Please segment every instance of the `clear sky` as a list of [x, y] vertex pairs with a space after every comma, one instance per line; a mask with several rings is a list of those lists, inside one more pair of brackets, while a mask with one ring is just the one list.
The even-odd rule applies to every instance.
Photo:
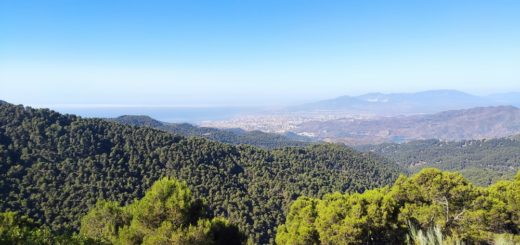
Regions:
[[520, 90], [520, 1], [487, 0], [405, 1], [371, 0], [341, 1], [269, 0], [253, 1], [207, 1], [57, 0], [41, 1], [1, 0], [0, 5], [0, 99], [22, 104], [130, 104], [153, 105], [272, 105], [294, 103], [344, 95], [355, 95], [367, 92], [406, 92], [433, 89], [457, 89], [479, 94]]

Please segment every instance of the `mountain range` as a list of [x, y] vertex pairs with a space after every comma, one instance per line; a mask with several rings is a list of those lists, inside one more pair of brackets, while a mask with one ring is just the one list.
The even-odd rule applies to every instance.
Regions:
[[373, 144], [388, 142], [405, 142], [424, 139], [439, 139], [445, 141], [451, 141], [505, 137], [520, 133], [520, 116], [518, 108], [520, 104], [520, 93], [507, 93], [479, 96], [455, 90], [431, 90], [414, 93], [371, 93], [358, 96], [342, 96], [337, 98], [310, 103], [255, 115], [246, 115], [227, 120], [204, 122], [203, 126], [218, 128], [240, 128], [253, 131], [257, 130], [280, 133], [302, 135], [316, 140], [354, 145]]
[[469, 109], [447, 111], [433, 114], [405, 116], [383, 117], [372, 119], [354, 119], [350, 118], [322, 121], [315, 121], [305, 122], [297, 126], [293, 131], [300, 134], [311, 135], [320, 140], [345, 143], [350, 145], [369, 144], [374, 144], [386, 142], [404, 142], [421, 139], [437, 139], [448, 141], [505, 137], [520, 133], [520, 109], [512, 106], [497, 106], [495, 107], [480, 107]]
[[289, 111], [296, 112], [309, 112], [313, 111], [334, 112], [338, 112], [354, 114], [370, 114], [380, 116], [388, 116], [433, 113], [450, 110], [467, 109], [467, 108], [506, 105], [520, 106], [520, 93], [515, 93], [495, 94], [487, 96], [479, 96], [455, 90], [431, 90], [414, 93], [392, 93], [388, 94], [380, 93], [371, 93], [358, 96], [343, 96], [332, 99], [324, 100], [297, 106], [288, 108]]

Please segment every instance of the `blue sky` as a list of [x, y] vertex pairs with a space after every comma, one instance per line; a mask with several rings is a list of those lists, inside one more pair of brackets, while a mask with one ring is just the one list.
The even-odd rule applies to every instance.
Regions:
[[479, 94], [520, 90], [520, 1], [376, 1], [306, 1], [302, 0], [256, 1], [147, 1], [117, 0], [111, 1], [77, 0], [36, 1], [2, 0], [0, 6], [0, 99], [16, 103], [39, 105], [72, 104], [167, 105], [284, 105], [344, 95], [354, 95], [370, 92], [408, 92], [432, 89], [457, 89]]

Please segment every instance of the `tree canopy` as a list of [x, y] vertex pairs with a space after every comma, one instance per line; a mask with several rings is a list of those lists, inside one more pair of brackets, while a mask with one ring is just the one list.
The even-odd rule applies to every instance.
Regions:
[[123, 207], [112, 201], [99, 201], [81, 220], [80, 234], [85, 237], [113, 244], [233, 244], [242, 244], [245, 239], [236, 226], [231, 225], [228, 221], [222, 218], [211, 218], [202, 202], [194, 198], [186, 183], [170, 178], [163, 178], [152, 185], [143, 198]]
[[494, 240], [505, 237], [515, 243], [520, 242], [520, 171], [514, 180], [499, 182], [487, 188], [474, 186], [457, 173], [444, 172], [434, 169], [425, 169], [411, 177], [400, 176], [392, 186], [374, 189], [361, 193], [334, 193], [326, 195], [321, 199], [301, 197], [292, 204], [285, 223], [277, 228], [276, 244], [396, 244], [413, 243], [410, 230], [417, 229], [426, 232], [434, 228], [448, 241], [459, 241], [471, 244], [492, 244]]
[[40, 227], [36, 224], [29, 217], [20, 215], [15, 212], [0, 212], [0, 244], [8, 244], [23, 245], [27, 244], [60, 245], [79, 245], [100, 244], [96, 239], [92, 239], [77, 235], [77, 234], [71, 236], [67, 235], [53, 233], [51, 230], [45, 227]]

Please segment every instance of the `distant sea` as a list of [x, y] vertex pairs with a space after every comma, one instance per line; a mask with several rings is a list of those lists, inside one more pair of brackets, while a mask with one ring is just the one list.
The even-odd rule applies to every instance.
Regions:
[[108, 106], [94, 107], [79, 106], [81, 107], [67, 106], [62, 107], [60, 106], [52, 107], [51, 105], [50, 109], [57, 111], [61, 113], [72, 114], [78, 115], [83, 117], [112, 118], [124, 115], [146, 115], [158, 120], [165, 122], [184, 122], [196, 124], [203, 121], [224, 120], [246, 113], [250, 113], [257, 110], [257, 108], [245, 107], [163, 107], [140, 107], [134, 106], [130, 107], [120, 106], [112, 107]]

